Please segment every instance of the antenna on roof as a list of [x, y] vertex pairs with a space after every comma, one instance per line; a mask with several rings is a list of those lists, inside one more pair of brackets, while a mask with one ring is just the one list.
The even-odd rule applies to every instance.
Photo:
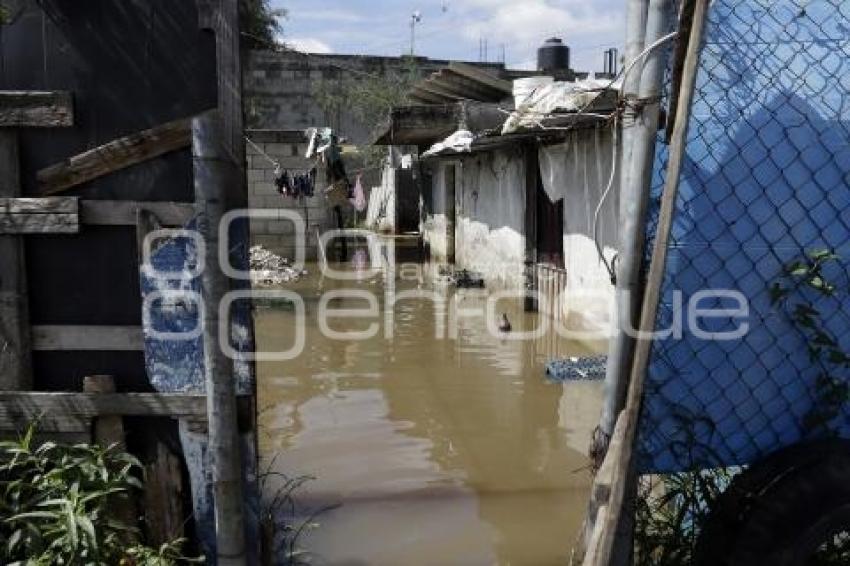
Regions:
[[412, 13], [411, 18], [410, 24], [411, 32], [411, 39], [410, 56], [413, 57], [415, 56], [415, 28], [416, 24], [421, 22], [422, 18], [421, 12], [417, 10]]

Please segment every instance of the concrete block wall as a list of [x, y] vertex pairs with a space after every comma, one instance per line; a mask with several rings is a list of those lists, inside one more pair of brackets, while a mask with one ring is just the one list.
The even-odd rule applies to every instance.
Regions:
[[[246, 144], [246, 171], [249, 205], [252, 210], [268, 210], [278, 212], [273, 218], [251, 220], [252, 243], [261, 245], [288, 258], [294, 258], [297, 239], [294, 224], [279, 212], [284, 211], [295, 212], [304, 222], [306, 229], [304, 240], [306, 244], [305, 255], [307, 260], [315, 260], [317, 253], [316, 230], [323, 231], [330, 227], [331, 217], [324, 197], [321, 170], [313, 198], [300, 198], [286, 197], [279, 194], [274, 183], [274, 165], [258, 150], [250, 144]], [[296, 172], [306, 171], [314, 166], [314, 160], [303, 158], [308, 144], [301, 130], [247, 130], [246, 135], [270, 157], [279, 162], [284, 169]]]
[[[363, 124], [354, 116], [344, 110], [335, 115], [328, 115], [320, 106], [315, 95], [319, 85], [332, 85], [341, 80], [362, 80], [371, 76], [383, 76], [408, 72], [410, 65], [409, 58], [334, 54], [306, 54], [293, 51], [258, 51], [250, 51], [244, 74], [244, 101], [246, 109], [246, 123], [248, 127], [267, 129], [304, 129], [308, 127], [331, 127], [354, 144], [363, 144], [372, 140], [372, 126]], [[448, 65], [449, 61], [416, 57], [415, 68], [422, 78]], [[502, 63], [469, 63], [499, 75], [507, 74]]]

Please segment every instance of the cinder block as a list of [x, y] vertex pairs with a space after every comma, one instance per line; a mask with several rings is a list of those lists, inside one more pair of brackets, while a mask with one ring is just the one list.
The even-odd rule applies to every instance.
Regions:
[[253, 168], [249, 168], [247, 171], [247, 182], [261, 181], [265, 180], [265, 170], [261, 169]]
[[282, 157], [290, 154], [288, 146], [290, 144], [278, 143], [270, 143], [265, 145], [264, 151], [270, 155], [277, 157]]
[[266, 233], [288, 235], [294, 234], [295, 230], [295, 225], [293, 222], [286, 220], [273, 220], [268, 222]]
[[273, 183], [264, 181], [259, 181], [251, 184], [252, 191], [255, 195], [262, 196], [272, 196], [277, 195], [277, 190]]
[[267, 221], [254, 218], [251, 218], [250, 223], [250, 230], [252, 234], [267, 234], [270, 232]]

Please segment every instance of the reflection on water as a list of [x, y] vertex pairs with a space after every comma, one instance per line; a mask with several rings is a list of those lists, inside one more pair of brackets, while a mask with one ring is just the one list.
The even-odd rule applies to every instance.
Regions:
[[[339, 318], [328, 321], [335, 331], [364, 330], [379, 322], [378, 336], [361, 342], [326, 339], [320, 331], [318, 311], [321, 294], [331, 289], [355, 289], [375, 291], [383, 312], [384, 287], [379, 279], [341, 282], [312, 276], [296, 285], [306, 304], [306, 350], [295, 361], [258, 363], [261, 455], [267, 465], [276, 454], [275, 468], [291, 476], [305, 474], [317, 477], [300, 492], [300, 513], [339, 503], [339, 507], [321, 516], [321, 525], [300, 541], [318, 564], [564, 564], [583, 518], [590, 481], [584, 454], [602, 402], [600, 383], [555, 384], [544, 381], [542, 363], [556, 350], [559, 355], [587, 354], [586, 348], [547, 336], [534, 341], [511, 341], [488, 333], [483, 316], [486, 292], [436, 289], [466, 315], [456, 317], [457, 338], [436, 339], [435, 319], [450, 328], [448, 311], [429, 300], [405, 300], [395, 303], [392, 340], [384, 337], [384, 317], [366, 320]], [[261, 351], [284, 351], [293, 344], [294, 312], [270, 308], [257, 311], [257, 341]], [[504, 300], [498, 309], [508, 313], [515, 331], [535, 328], [537, 317], [523, 313], [520, 304]], [[330, 300], [334, 308], [365, 308], [365, 300], [340, 298]], [[393, 284], [397, 292], [414, 288], [432, 289], [428, 284], [399, 280]]]

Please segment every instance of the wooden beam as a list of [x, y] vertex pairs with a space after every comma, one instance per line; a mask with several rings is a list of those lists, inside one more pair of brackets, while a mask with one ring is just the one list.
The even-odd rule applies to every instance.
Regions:
[[19, 235], [36, 234], [75, 234], [79, 232], [78, 215], [74, 214], [25, 214], [21, 215], [0, 215], [0, 234], [15, 234]]
[[142, 210], [152, 212], [163, 226], [183, 226], [194, 216], [194, 205], [190, 203], [168, 202], [153, 202], [84, 200], [80, 204], [80, 223], [89, 225], [136, 226], [138, 212]]
[[34, 198], [14, 198], [0, 197], [0, 214], [32, 214], [63, 213], [76, 214], [79, 209], [79, 199], [76, 197], [56, 197]]
[[0, 127], [68, 127], [73, 126], [73, 105], [71, 93], [63, 91], [0, 91]]
[[111, 141], [38, 171], [36, 176], [40, 190], [45, 195], [55, 194], [80, 184], [176, 150], [188, 147], [190, 143], [190, 119], [179, 119]]
[[140, 351], [144, 349], [144, 340], [141, 326], [112, 326], [36, 325], [31, 327], [32, 341], [32, 349], [36, 351]]
[[[206, 420], [206, 396], [202, 394], [170, 393], [112, 393], [46, 392], [11, 392], [1, 391], [0, 396], [0, 430], [13, 430], [20, 425], [36, 418], [40, 415], [87, 421], [98, 417], [111, 416], [169, 417], [179, 419]], [[249, 408], [248, 398], [243, 396], [239, 400], [240, 409]]]
[[[0, 235], [0, 390], [28, 389], [32, 382], [31, 359], [31, 345], [24, 248], [22, 239], [18, 236], [8, 235]], [[20, 196], [18, 139], [16, 131], [0, 131], [0, 182], [0, 197], [13, 199]]]

